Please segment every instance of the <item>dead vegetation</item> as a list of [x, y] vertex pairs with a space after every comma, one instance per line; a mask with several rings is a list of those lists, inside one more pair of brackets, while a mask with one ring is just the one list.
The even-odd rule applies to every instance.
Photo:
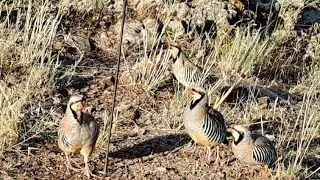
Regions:
[[[200, 161], [205, 152], [200, 146], [188, 146], [189, 138], [185, 135], [181, 115], [188, 99], [183, 93], [183, 89], [171, 75], [171, 60], [165, 44], [172, 43], [179, 44], [188, 58], [218, 79], [216, 85], [211, 85], [211, 105], [219, 98], [226, 89], [242, 77], [241, 83], [218, 109], [229, 122], [246, 125], [250, 130], [273, 136], [279, 156], [277, 161], [270, 171], [272, 179], [320, 178], [319, 134], [320, 46], [320, 3], [316, 0], [308, 1], [298, 0], [277, 0], [270, 6], [253, 6], [257, 1], [240, 6], [238, 1], [207, 0], [197, 1], [168, 1], [156, 0], [150, 1], [134, 0], [129, 2], [124, 39], [123, 59], [121, 63], [121, 74], [111, 148], [111, 162], [108, 177], [120, 179], [177, 179], [181, 178], [194, 179], [215, 179], [219, 178], [238, 179], [263, 179], [263, 168], [244, 165], [235, 160], [229, 148], [224, 148], [221, 153], [222, 160], [221, 164], [206, 164]], [[103, 167], [104, 159], [106, 128], [109, 119], [114, 80], [111, 76], [115, 71], [116, 55], [120, 29], [120, 14], [123, 1], [81, 0], [34, 1], [10, 0], [0, 2], [0, 158], [0, 175], [1, 179], [18, 178], [26, 179], [43, 178], [82, 178], [82, 173], [66, 172], [63, 156], [56, 144], [57, 132], [57, 123], [63, 114], [68, 97], [75, 91], [83, 93], [87, 98], [86, 102], [102, 127], [96, 151], [93, 155], [90, 166], [95, 174]], [[81, 162], [79, 156], [76, 161]]]

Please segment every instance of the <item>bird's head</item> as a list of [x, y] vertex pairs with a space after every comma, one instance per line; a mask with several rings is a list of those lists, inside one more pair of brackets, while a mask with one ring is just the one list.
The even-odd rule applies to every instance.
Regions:
[[188, 87], [187, 89], [187, 93], [192, 96], [193, 100], [194, 101], [198, 100], [204, 96], [205, 96], [206, 92], [205, 88], [201, 87]]
[[244, 138], [250, 134], [250, 131], [243, 126], [241, 125], [232, 125], [234, 126], [229, 126], [229, 129], [228, 127], [227, 132], [231, 133], [231, 135], [232, 135], [234, 139], [234, 143], [237, 144], [243, 140]]
[[182, 52], [180, 47], [176, 44], [171, 44], [168, 46], [168, 50], [170, 54], [170, 57], [172, 57], [174, 63], [177, 59], [178, 59], [181, 53]]
[[80, 116], [81, 118], [82, 111], [84, 108], [83, 103], [82, 105], [83, 100], [83, 96], [81, 95], [74, 95], [72, 96], [71, 96], [68, 103], [68, 107], [67, 108], [71, 111], [73, 116], [74, 116], [75, 119], [79, 120]]
[[196, 107], [203, 107], [208, 105], [208, 97], [206, 93], [206, 90], [202, 87], [188, 87], [187, 90], [187, 94], [190, 95], [191, 95], [192, 99], [190, 106], [190, 110], [195, 108]]

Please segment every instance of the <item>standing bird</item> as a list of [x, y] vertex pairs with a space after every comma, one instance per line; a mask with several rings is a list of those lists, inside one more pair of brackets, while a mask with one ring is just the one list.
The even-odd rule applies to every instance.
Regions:
[[207, 148], [207, 154], [209, 163], [210, 161], [211, 153], [211, 149], [213, 146], [217, 146], [216, 150], [217, 150], [216, 162], [219, 162], [220, 158], [219, 153], [219, 144], [222, 143], [227, 145], [228, 143], [226, 137], [226, 133], [227, 126], [222, 114], [208, 105], [208, 96], [205, 89], [201, 87], [194, 87], [189, 89], [189, 92], [191, 92], [193, 99], [189, 105], [185, 109], [183, 121], [187, 132], [195, 142], [204, 146]]
[[83, 155], [85, 164], [85, 168], [84, 169], [87, 176], [90, 177], [91, 173], [88, 164], [88, 159], [90, 155], [94, 149], [99, 133], [99, 127], [97, 123], [94, 118], [90, 115], [82, 112], [83, 108], [82, 100], [83, 102], [83, 96], [72, 96], [68, 102], [66, 111], [64, 116], [61, 120], [58, 132], [58, 145], [62, 151], [64, 151], [66, 157], [67, 163], [67, 167], [76, 170], [72, 166], [69, 159], [69, 153], [75, 153], [79, 152]]
[[187, 58], [184, 53], [183, 53], [179, 47], [171, 45], [168, 49], [171, 54], [171, 56], [173, 60], [172, 69], [173, 73], [176, 78], [183, 86], [188, 87], [196, 87], [200, 86], [202, 87], [205, 85], [206, 81], [214, 81], [213, 77], [208, 76], [206, 77], [205, 73], [204, 73], [202, 68], [196, 65], [189, 60]]
[[232, 150], [236, 158], [245, 163], [255, 165], [266, 165], [270, 166], [276, 159], [276, 151], [271, 141], [267, 138], [261, 135], [253, 134], [247, 129], [240, 125], [236, 125], [233, 127], [226, 130], [231, 133], [234, 139], [234, 141], [232, 144]]

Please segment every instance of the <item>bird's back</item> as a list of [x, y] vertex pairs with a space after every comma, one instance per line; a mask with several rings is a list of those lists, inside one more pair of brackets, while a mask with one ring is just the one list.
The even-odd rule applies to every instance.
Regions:
[[183, 55], [180, 56], [178, 60], [177, 59], [175, 63], [173, 63], [172, 68], [174, 76], [176, 77], [179, 82], [185, 86], [202, 86], [204, 78], [202, 76], [202, 69], [190, 61]]

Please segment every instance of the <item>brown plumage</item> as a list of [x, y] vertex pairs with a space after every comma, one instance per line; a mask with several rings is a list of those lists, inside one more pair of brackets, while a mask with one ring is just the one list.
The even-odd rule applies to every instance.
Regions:
[[210, 162], [211, 147], [217, 146], [217, 157], [216, 161], [219, 161], [219, 143], [229, 144], [226, 138], [226, 124], [222, 114], [208, 105], [208, 96], [204, 88], [198, 87], [194, 87], [189, 89], [192, 94], [193, 98], [192, 102], [186, 107], [184, 114], [184, 119], [183, 117], [185, 127], [188, 133], [195, 142], [204, 146], [207, 148], [208, 159]]
[[82, 112], [83, 108], [82, 101], [83, 100], [82, 96], [72, 96], [69, 101], [67, 107], [64, 117], [61, 119], [59, 128], [58, 133], [58, 144], [60, 148], [65, 154], [67, 162], [67, 167], [74, 169], [70, 163], [68, 155], [71, 153], [76, 153], [80, 152], [83, 155], [85, 164], [85, 172], [88, 177], [90, 177], [90, 172], [88, 164], [88, 159], [90, 155], [94, 149], [99, 133], [99, 127], [97, 123], [94, 118], [90, 115]]
[[236, 125], [233, 127], [228, 129], [228, 130], [232, 135], [234, 139], [234, 141], [232, 144], [232, 150], [236, 158], [245, 163], [255, 165], [270, 165], [275, 161], [276, 157], [276, 151], [271, 141], [267, 138], [261, 135], [253, 134], [248, 130], [242, 126], [238, 125]]
[[202, 68], [196, 65], [188, 59], [178, 46], [170, 46], [169, 49], [172, 59], [173, 57], [172, 71], [177, 80], [184, 86], [187, 87], [203, 87], [205, 84], [207, 80], [214, 81], [214, 79], [209, 79], [212, 77], [206, 77], [204, 73]]

